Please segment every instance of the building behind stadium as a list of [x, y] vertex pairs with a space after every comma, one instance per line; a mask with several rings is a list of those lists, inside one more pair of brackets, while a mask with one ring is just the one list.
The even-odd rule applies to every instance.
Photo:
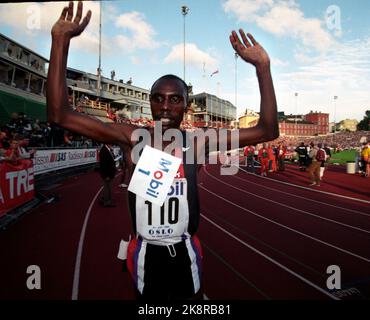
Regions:
[[[287, 115], [283, 112], [278, 112], [279, 124], [280, 135], [295, 136], [305, 136], [326, 135], [330, 132], [329, 129], [329, 114], [316, 111], [311, 111], [310, 113], [303, 115]], [[259, 119], [259, 113], [247, 109], [244, 115], [239, 118], [240, 128], [245, 128], [252, 127], [256, 125]]]
[[[115, 79], [115, 71], [111, 70], [111, 78], [103, 77], [99, 78], [98, 74], [94, 74], [71, 68], [67, 68], [67, 81], [70, 104], [75, 110], [89, 115], [105, 122], [128, 122], [140, 125], [147, 125], [153, 123], [150, 109], [149, 90], [134, 85], [131, 77], [126, 82], [122, 79]], [[13, 114], [23, 112], [30, 118], [34, 120], [46, 121], [46, 87], [48, 60], [40, 55], [0, 33], [0, 125], [7, 123]], [[236, 115], [236, 108], [232, 103], [207, 93], [193, 94], [191, 85], [189, 83], [189, 94], [191, 105], [188, 112], [184, 117], [183, 123], [185, 128], [200, 127], [217, 127], [232, 128], [237, 126]]]

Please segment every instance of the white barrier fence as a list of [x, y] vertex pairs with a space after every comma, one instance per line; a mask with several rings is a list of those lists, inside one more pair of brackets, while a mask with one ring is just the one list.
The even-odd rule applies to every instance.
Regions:
[[34, 167], [34, 171], [35, 175], [41, 174], [49, 172], [87, 164], [96, 163], [98, 160], [98, 149], [56, 149], [52, 150], [37, 150], [33, 160]]
[[[98, 156], [100, 148], [92, 148], [86, 149], [57, 149], [41, 150], [37, 150], [33, 159], [34, 174], [37, 175], [68, 168], [73, 167], [89, 164], [97, 163], [99, 160]], [[116, 162], [117, 167], [119, 166], [118, 162], [120, 158], [120, 148], [114, 146], [113, 151]], [[209, 157], [219, 157], [219, 152], [211, 152]], [[239, 153], [237, 152], [241, 150], [231, 150], [232, 154]]]

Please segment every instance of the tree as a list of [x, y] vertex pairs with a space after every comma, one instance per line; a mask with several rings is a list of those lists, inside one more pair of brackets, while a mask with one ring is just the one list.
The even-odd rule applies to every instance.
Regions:
[[365, 113], [364, 119], [359, 122], [357, 126], [357, 129], [360, 130], [369, 131], [370, 123], [370, 110], [367, 110]]

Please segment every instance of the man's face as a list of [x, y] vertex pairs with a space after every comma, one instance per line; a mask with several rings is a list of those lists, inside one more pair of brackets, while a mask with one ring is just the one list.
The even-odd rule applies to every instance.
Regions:
[[29, 139], [23, 139], [19, 144], [19, 146], [23, 147], [27, 147], [29, 144]]
[[162, 79], [156, 83], [152, 90], [150, 98], [151, 109], [154, 122], [155, 121], [161, 121], [162, 123], [163, 130], [166, 130], [170, 128], [179, 128], [182, 121], [186, 106], [186, 93], [185, 89], [183, 85], [179, 80], [173, 79]]
[[14, 140], [13, 140], [10, 145], [10, 148], [13, 149], [17, 149], [18, 147], [18, 141]]

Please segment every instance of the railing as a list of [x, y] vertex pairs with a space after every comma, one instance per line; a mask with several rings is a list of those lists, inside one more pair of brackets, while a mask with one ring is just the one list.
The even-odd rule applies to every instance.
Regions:
[[102, 110], [106, 111], [110, 110], [110, 104], [108, 103], [102, 102], [98, 102], [91, 100], [84, 100], [78, 102], [77, 105], [81, 107], [86, 107], [94, 109]]

